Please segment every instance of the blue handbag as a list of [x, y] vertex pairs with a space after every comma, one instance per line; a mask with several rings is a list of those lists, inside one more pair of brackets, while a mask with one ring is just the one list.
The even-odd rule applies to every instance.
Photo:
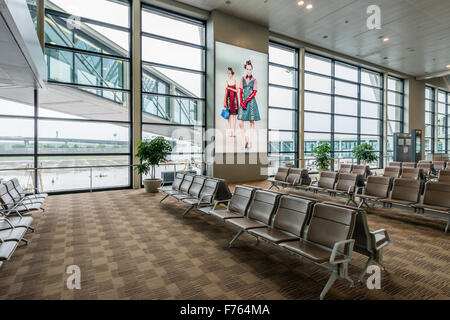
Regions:
[[224, 119], [228, 120], [230, 115], [230, 113], [228, 109], [226, 108], [224, 108], [221, 113], [221, 115]]

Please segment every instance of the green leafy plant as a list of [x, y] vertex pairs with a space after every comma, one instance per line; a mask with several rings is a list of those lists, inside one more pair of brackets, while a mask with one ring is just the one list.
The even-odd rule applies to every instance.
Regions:
[[315, 163], [318, 168], [324, 170], [329, 168], [331, 159], [331, 144], [328, 142], [320, 142], [317, 146], [313, 148], [312, 153], [314, 155], [315, 159]]
[[352, 152], [354, 156], [358, 162], [364, 162], [368, 163], [373, 162], [378, 160], [378, 157], [375, 152], [373, 146], [367, 143], [363, 143], [353, 148]]
[[160, 136], [150, 140], [139, 141], [138, 150], [136, 156], [141, 160], [140, 164], [136, 166], [137, 172], [141, 175], [148, 175], [150, 172], [151, 179], [155, 179], [155, 167], [164, 161], [166, 161], [167, 156], [168, 156], [172, 150], [172, 146], [168, 140], [161, 136]]

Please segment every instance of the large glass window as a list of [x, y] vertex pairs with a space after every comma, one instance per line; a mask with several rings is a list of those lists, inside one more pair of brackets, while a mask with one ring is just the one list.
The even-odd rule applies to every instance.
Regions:
[[269, 167], [269, 174], [274, 174], [278, 166], [285, 166], [289, 164], [298, 165], [298, 142], [297, 144], [298, 130], [298, 53], [296, 49], [284, 46], [274, 43], [270, 43], [269, 48], [269, 103], [268, 110], [269, 114], [268, 131], [268, 145]]
[[[48, 83], [47, 88], [38, 91], [38, 103], [28, 105], [23, 103], [18, 107], [9, 102], [10, 108], [3, 109], [2, 114], [8, 114], [8, 124], [0, 126], [9, 132], [8, 141], [3, 144], [0, 149], [9, 163], [13, 162], [11, 155], [23, 156], [29, 154], [33, 156], [32, 166], [36, 171], [35, 177], [37, 184], [42, 190], [47, 192], [130, 186], [131, 168], [131, 125], [130, 76], [131, 70], [130, 51], [130, 3], [124, 0], [80, 0], [75, 3], [70, 0], [46, 0], [45, 5], [45, 58], [47, 63]], [[28, 1], [32, 17], [36, 17], [36, 1]]]
[[435, 89], [431, 87], [426, 87], [425, 92], [425, 154], [433, 154], [435, 151], [434, 145], [435, 141], [435, 121]]
[[448, 148], [447, 143], [447, 118], [448, 114], [447, 105], [447, 92], [442, 90], [438, 90], [437, 108], [436, 112], [437, 120], [437, 148], [436, 153], [447, 153]]
[[[304, 137], [305, 159], [312, 159], [312, 149], [320, 142], [330, 142], [332, 147], [332, 154], [334, 167], [341, 163], [354, 161], [351, 151], [354, 147], [363, 142], [371, 143], [381, 160], [370, 165], [374, 167], [382, 166], [382, 121], [383, 87], [382, 74], [356, 66], [307, 52], [305, 59], [305, 133]], [[307, 165], [311, 165], [313, 161], [307, 161]]]
[[390, 76], [388, 77], [387, 118], [387, 153], [388, 161], [393, 161], [393, 134], [403, 132], [404, 120], [404, 80]]
[[[198, 172], [202, 172], [204, 119], [205, 101], [205, 22], [167, 12], [147, 5], [142, 5], [142, 28], [141, 32], [142, 50], [142, 139], [149, 139], [156, 136], [163, 136], [172, 142], [174, 149], [169, 160], [194, 163], [194, 167]], [[167, 170], [162, 167], [157, 170]]]
[[446, 97], [446, 138], [446, 153], [450, 153], [450, 132], [449, 128], [450, 124], [450, 92], [447, 92]]

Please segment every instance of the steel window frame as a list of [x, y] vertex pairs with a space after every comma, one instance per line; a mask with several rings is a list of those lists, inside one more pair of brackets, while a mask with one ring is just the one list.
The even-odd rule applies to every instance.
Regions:
[[[271, 110], [280, 110], [293, 112], [294, 118], [294, 130], [288, 129], [271, 129], [269, 126], [269, 118], [267, 124], [267, 154], [268, 158], [276, 154], [293, 154], [295, 166], [299, 167], [299, 150], [298, 145], [299, 125], [298, 121], [299, 105], [299, 94], [298, 71], [299, 73], [298, 64], [299, 50], [296, 48], [281, 44], [273, 41], [269, 41], [269, 47], [273, 47], [278, 49], [287, 51], [294, 54], [294, 60], [295, 66], [289, 66], [273, 62], [270, 61], [270, 54], [268, 60], [268, 64], [269, 80], [270, 78], [270, 66], [272, 66], [294, 72], [295, 87], [286, 86], [274, 83], [268, 82], [268, 92], [269, 96], [271, 87], [292, 91], [294, 94], [293, 108], [274, 106], [268, 105], [268, 116]], [[271, 142], [269, 138], [270, 132], [276, 132], [281, 132], [294, 133], [294, 151], [281, 151], [277, 152], [271, 151], [270, 146]], [[280, 161], [279, 156], [277, 161]]]

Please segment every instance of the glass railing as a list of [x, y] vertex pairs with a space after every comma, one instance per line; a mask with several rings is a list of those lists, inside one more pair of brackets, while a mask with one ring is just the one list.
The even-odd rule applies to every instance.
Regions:
[[[0, 168], [0, 181], [18, 178], [21, 185], [27, 192], [32, 192], [36, 191], [49, 193], [56, 192], [85, 191], [93, 191], [97, 189], [120, 188], [125, 188], [130, 186], [130, 169], [136, 165], [122, 164], [114, 165], [99, 165], [77, 166], [57, 166], [39, 167], [36, 171], [34, 167]], [[156, 178], [162, 178], [168, 172], [174, 174], [180, 171], [188, 171], [198, 174], [202, 174], [202, 167], [201, 163], [191, 162], [170, 162], [160, 164], [156, 169]], [[149, 176], [145, 176], [142, 178], [149, 178]], [[37, 180], [37, 185], [34, 183]]]

